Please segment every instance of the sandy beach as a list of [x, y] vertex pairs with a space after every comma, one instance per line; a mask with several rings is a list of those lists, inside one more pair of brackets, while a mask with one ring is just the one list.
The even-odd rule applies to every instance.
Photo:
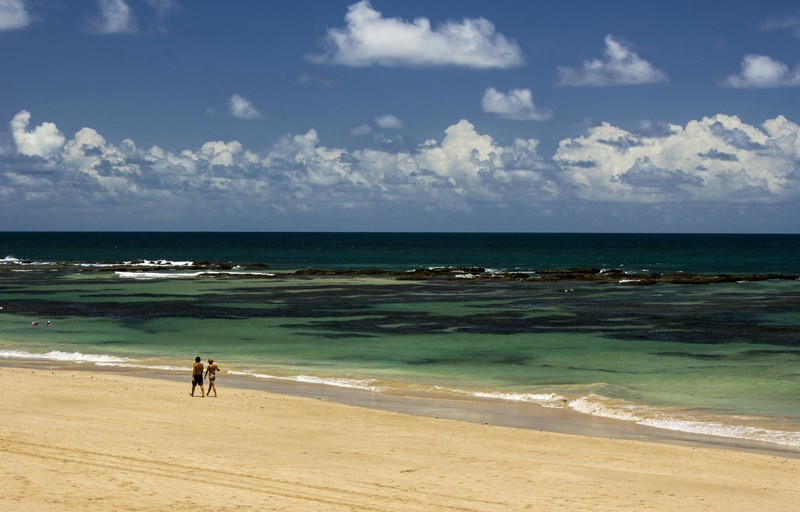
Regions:
[[186, 384], [104, 372], [36, 370], [0, 367], [5, 412], [0, 430], [0, 470], [5, 474], [0, 510], [167, 510], [177, 506], [195, 510], [384, 511], [649, 510], [795, 510], [800, 499], [800, 459], [727, 450], [579, 436], [476, 424], [367, 409], [320, 400], [221, 386], [219, 398], [190, 398], [188, 376]]

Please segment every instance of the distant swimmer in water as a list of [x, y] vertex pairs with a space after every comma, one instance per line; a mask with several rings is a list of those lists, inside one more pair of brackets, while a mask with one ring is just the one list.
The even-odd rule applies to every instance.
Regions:
[[32, 325], [33, 327], [37, 327], [39, 326], [39, 322], [34, 321], [33, 323], [32, 321]]
[[203, 365], [199, 356], [195, 357], [195, 362], [193, 366], [192, 381], [192, 387], [191, 396], [194, 396], [196, 386], [199, 386], [202, 396], [205, 397], [203, 385]]
[[46, 326], [49, 327], [53, 324], [50, 323], [52, 322], [48, 320], [46, 323]]
[[208, 358], [208, 365], [206, 369], [206, 376], [209, 382], [208, 387], [207, 395], [211, 397], [211, 392], [213, 388], [214, 393], [214, 397], [217, 397], [217, 392], [215, 384], [216, 377], [216, 373], [219, 368], [212, 358]]

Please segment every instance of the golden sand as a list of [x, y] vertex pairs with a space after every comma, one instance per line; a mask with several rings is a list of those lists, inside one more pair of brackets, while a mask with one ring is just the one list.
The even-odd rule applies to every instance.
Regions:
[[797, 510], [800, 499], [800, 459], [714, 449], [576, 436], [474, 424], [358, 408], [324, 401], [220, 386], [220, 398], [190, 398], [188, 376], [186, 384], [104, 372], [32, 370], [0, 367], [4, 412], [0, 432], [0, 469], [3, 475], [0, 510], [184, 510], [377, 511], [674, 510], [765, 511]]

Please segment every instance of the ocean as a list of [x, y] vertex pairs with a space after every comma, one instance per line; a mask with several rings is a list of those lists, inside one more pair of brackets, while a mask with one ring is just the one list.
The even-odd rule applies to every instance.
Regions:
[[[186, 373], [195, 355], [215, 358], [222, 368], [221, 387], [227, 378], [258, 382], [306, 383], [393, 396], [441, 396], [560, 409], [663, 429], [764, 443], [800, 451], [800, 281], [786, 279], [716, 283], [635, 285], [638, 276], [649, 274], [800, 274], [800, 235], [566, 234], [394, 233], [128, 233], [0, 232], [0, 364], [78, 364], [89, 368], [155, 372], [178, 376]], [[518, 272], [532, 276], [526, 280], [477, 280], [467, 271], [455, 279], [404, 280], [392, 275], [340, 274], [298, 275], [300, 269], [385, 269], [401, 274], [418, 268], [479, 267], [489, 272]], [[587, 267], [623, 271], [621, 279], [612, 283], [536, 281], [542, 270]], [[196, 270], [191, 262], [225, 263], [214, 270]]]

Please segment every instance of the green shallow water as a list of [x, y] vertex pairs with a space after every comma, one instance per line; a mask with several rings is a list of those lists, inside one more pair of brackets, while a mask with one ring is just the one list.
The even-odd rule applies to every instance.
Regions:
[[[579, 284], [569, 286], [540, 283], [406, 282], [386, 280], [323, 278], [130, 280], [111, 274], [5, 273], [0, 282], [0, 350], [41, 354], [53, 351], [111, 355], [181, 366], [198, 354], [219, 360], [226, 369], [289, 377], [300, 375], [368, 380], [379, 386], [514, 394], [558, 393], [572, 398], [592, 393], [636, 404], [724, 415], [756, 415], [800, 424], [800, 282], [770, 282], [692, 286], [667, 285], [648, 287]], [[30, 327], [33, 320], [54, 322], [52, 327]]]

